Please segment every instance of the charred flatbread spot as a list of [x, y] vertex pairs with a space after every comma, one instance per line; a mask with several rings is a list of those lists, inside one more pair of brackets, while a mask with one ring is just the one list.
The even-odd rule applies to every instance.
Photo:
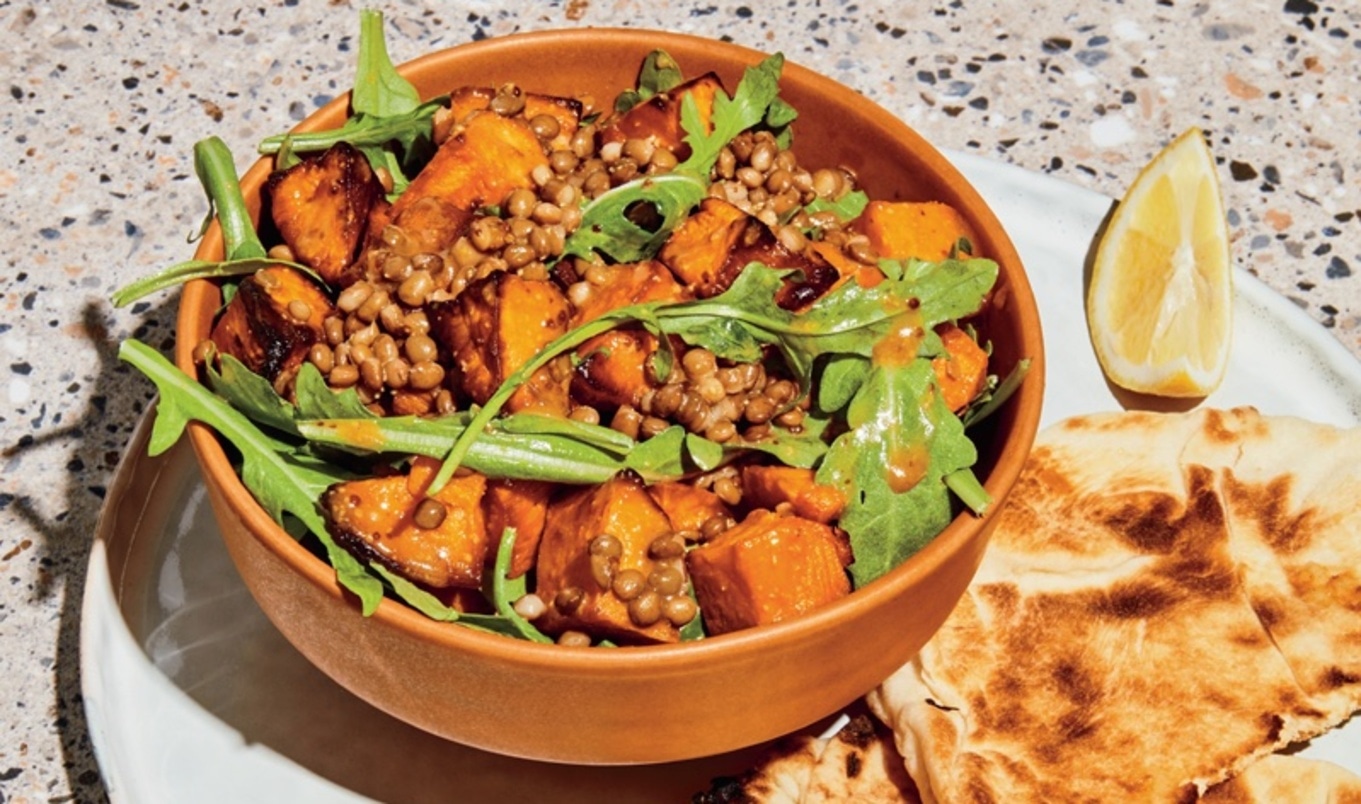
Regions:
[[1103, 618], [1126, 619], [1145, 619], [1153, 617], [1175, 605], [1182, 598], [1159, 582], [1131, 581], [1117, 584], [1096, 597], [1091, 607], [1092, 614]]
[[846, 755], [845, 774], [848, 779], [854, 779], [860, 776], [863, 766], [862, 755], [857, 752], [851, 752]]
[[1261, 716], [1260, 721], [1264, 728], [1267, 741], [1274, 742], [1280, 739], [1281, 734], [1285, 724], [1281, 715], [1274, 713], [1265, 713]]
[[1308, 547], [1313, 541], [1319, 526], [1316, 521], [1317, 513], [1313, 508], [1291, 514], [1292, 478], [1288, 474], [1275, 478], [1264, 484], [1253, 484], [1240, 481], [1229, 468], [1225, 473], [1224, 485], [1225, 493], [1234, 508], [1259, 523], [1261, 533], [1271, 548], [1282, 553], [1295, 553]]
[[1355, 684], [1361, 683], [1361, 676], [1348, 672], [1338, 666], [1332, 666], [1324, 673], [1320, 681], [1320, 686], [1324, 689], [1332, 690]]
[[1222, 532], [1226, 522], [1224, 509], [1214, 489], [1214, 474], [1206, 467], [1190, 466], [1187, 470], [1187, 500], [1184, 504], [1178, 497], [1158, 492], [1129, 493], [1099, 504], [1113, 506], [1102, 517], [1101, 523], [1118, 537], [1145, 553], [1165, 554], [1174, 550], [1179, 541], [1207, 541], [1212, 532]]

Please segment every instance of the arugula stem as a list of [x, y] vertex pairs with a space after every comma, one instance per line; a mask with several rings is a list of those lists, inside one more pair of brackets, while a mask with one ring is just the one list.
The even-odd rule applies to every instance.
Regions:
[[215, 135], [195, 143], [194, 154], [196, 171], [214, 206], [223, 235], [225, 261], [267, 257], [267, 252], [259, 238], [244, 199], [231, 152], [223, 140]]

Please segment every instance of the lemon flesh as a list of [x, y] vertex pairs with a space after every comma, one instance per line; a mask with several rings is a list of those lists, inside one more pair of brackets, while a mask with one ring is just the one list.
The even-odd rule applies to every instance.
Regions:
[[1226, 368], [1231, 337], [1232, 276], [1226, 220], [1214, 161], [1200, 129], [1191, 128], [1167, 146], [1142, 170], [1117, 207], [1098, 246], [1087, 297], [1087, 318], [1096, 354], [1108, 378], [1117, 385], [1141, 393], [1177, 397], [1205, 396], [1218, 386]]

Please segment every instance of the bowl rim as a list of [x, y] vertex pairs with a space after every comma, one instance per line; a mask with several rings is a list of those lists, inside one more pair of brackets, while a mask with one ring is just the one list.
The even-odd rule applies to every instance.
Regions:
[[[651, 672], [673, 672], [710, 661], [716, 653], [759, 651], [800, 636], [836, 628], [845, 611], [876, 606], [922, 580], [967, 543], [998, 511], [1019, 475], [1038, 430], [1045, 380], [1043, 347], [1038, 310], [1026, 272], [1010, 238], [978, 192], [938, 150], [901, 119], [857, 91], [787, 59], [781, 77], [782, 84], [792, 75], [816, 91], [836, 92], [856, 112], [895, 130], [895, 136], [941, 161], [946, 180], [997, 238], [990, 258], [1018, 269], [1007, 276], [1011, 299], [1033, 326], [1020, 326], [1021, 350], [1032, 361], [1028, 376], [1007, 404], [1017, 408], [1008, 449], [1000, 450], [984, 485], [994, 502], [981, 518], [964, 511], [920, 550], [881, 577], [846, 596], [791, 620], [675, 644], [627, 646], [612, 650], [534, 643], [431, 619], [399, 601], [384, 597], [370, 618], [429, 642], [527, 666], [606, 674], [646, 661]], [[214, 429], [191, 420], [188, 433], [207, 480], [216, 479], [227, 504], [260, 543], [306, 581], [332, 597], [342, 599], [359, 615], [356, 598], [338, 584], [334, 568], [284, 531], [256, 501], [235, 472]], [[751, 65], [771, 55], [743, 45], [689, 34], [638, 28], [591, 28], [587, 27], [514, 33], [436, 50], [396, 66], [401, 74], [413, 80], [465, 55], [513, 51], [552, 41], [646, 41], [647, 47], [709, 48]], [[217, 286], [207, 280], [195, 280], [185, 285], [176, 322], [175, 363], [194, 377], [193, 344], [184, 336], [204, 314], [216, 309]], [[291, 130], [304, 131], [334, 127], [348, 114], [349, 91], [338, 95]], [[195, 256], [202, 260], [223, 250], [221, 230], [215, 220], [201, 240]], [[271, 158], [262, 156], [241, 178], [242, 187], [258, 188], [269, 173]]]

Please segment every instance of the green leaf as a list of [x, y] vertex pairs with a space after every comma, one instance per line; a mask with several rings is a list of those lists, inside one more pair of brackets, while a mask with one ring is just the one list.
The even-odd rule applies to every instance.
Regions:
[[372, 9], [361, 9], [357, 69], [351, 104], [355, 113], [389, 117], [407, 113], [420, 106], [420, 97], [415, 87], [397, 72], [389, 57], [384, 34], [382, 12]]
[[615, 100], [614, 106], [616, 113], [623, 114], [641, 102], [662, 93], [667, 92], [683, 83], [684, 78], [678, 64], [669, 54], [662, 50], [654, 50], [645, 57], [641, 65], [636, 89], [623, 91]]
[[839, 199], [829, 200], [819, 196], [803, 208], [810, 215], [822, 212], [831, 212], [843, 223], [848, 222], [860, 217], [868, 203], [868, 195], [862, 191], [858, 190], [844, 193]]
[[[618, 262], [636, 262], [652, 257], [671, 233], [706, 196], [708, 182], [686, 174], [672, 173], [633, 181], [607, 191], [582, 207], [582, 223], [565, 241], [563, 257], [574, 256], [588, 257], [597, 251]], [[662, 222], [655, 231], [644, 228], [630, 220], [628, 213], [636, 204], [651, 204]]]
[[433, 115], [448, 104], [447, 94], [421, 103], [417, 89], [397, 72], [388, 54], [384, 35], [382, 14], [374, 9], [361, 10], [358, 63], [351, 101], [351, 115], [340, 128], [322, 132], [280, 134], [266, 138], [257, 148], [261, 154], [281, 153], [284, 157], [278, 166], [282, 169], [294, 160], [294, 154], [325, 151], [339, 142], [345, 142], [361, 150], [374, 170], [387, 171], [393, 180], [393, 189], [388, 198], [392, 200], [407, 188], [410, 179], [433, 153]]
[[725, 461], [725, 451], [722, 445], [694, 433], [687, 433], [685, 440], [685, 448], [691, 462], [701, 471], [710, 471], [718, 467]]
[[527, 593], [527, 581], [524, 575], [514, 579], [508, 577], [516, 534], [515, 528], [506, 528], [502, 533], [491, 578], [491, 596], [494, 607], [497, 613], [520, 638], [549, 645], [554, 641], [537, 629], [514, 609], [514, 602]]
[[858, 354], [837, 354], [829, 357], [823, 364], [817, 383], [817, 397], [815, 401], [819, 410], [831, 413], [842, 410], [855, 395], [863, 384], [870, 370], [870, 360]]
[[133, 339], [121, 343], [118, 357], [138, 369], [158, 387], [159, 399], [150, 452], [155, 455], [171, 446], [191, 419], [211, 426], [241, 454], [241, 479], [262, 507], [282, 526], [285, 513], [297, 518], [320, 541], [341, 585], [356, 595], [366, 616], [373, 613], [383, 596], [382, 582], [368, 573], [362, 563], [332, 540], [318, 507], [319, 496], [332, 483], [349, 478], [318, 462], [294, 455], [292, 446], [264, 434], [245, 416], [187, 375], [151, 348]]
[[430, 619], [441, 622], [458, 622], [461, 618], [461, 613], [445, 604], [428, 591], [401, 575], [396, 573], [379, 563], [373, 562], [368, 567], [388, 584], [398, 598]]
[[[555, 428], [544, 432], [533, 432], [521, 425], [518, 432], [508, 432], [499, 421], [482, 428], [478, 438], [471, 440], [461, 464], [490, 477], [532, 479], [571, 484], [602, 483], [620, 469], [624, 461], [613, 444], [603, 450], [594, 440], [594, 432], [584, 440]], [[390, 417], [301, 420], [296, 424], [307, 441], [363, 453], [385, 453], [445, 458], [467, 431], [470, 417], [465, 414], [435, 418], [417, 417]]]
[[295, 416], [299, 419], [373, 419], [378, 417], [360, 399], [357, 392], [352, 388], [336, 391], [329, 386], [319, 370], [309, 362], [303, 362], [296, 377], [294, 391], [296, 402]]
[[[635, 262], [652, 257], [674, 229], [707, 194], [710, 172], [724, 146], [739, 133], [762, 122], [778, 96], [778, 84], [784, 56], [775, 54], [757, 65], [747, 68], [732, 98], [720, 91], [715, 96], [711, 130], [706, 129], [693, 96], [687, 92], [681, 101], [681, 123], [691, 150], [690, 156], [669, 174], [641, 177], [608, 191], [582, 207], [582, 223], [566, 240], [563, 256], [589, 257], [597, 251], [618, 262]], [[661, 224], [654, 230], [645, 229], [630, 220], [627, 213], [638, 204], [651, 204]], [[777, 119], [785, 119], [791, 110], [781, 108], [776, 114]]]
[[236, 358], [229, 354], [219, 354], [220, 369], [214, 370], [210, 365], [206, 371], [207, 381], [210, 388], [237, 410], [243, 413], [255, 422], [292, 435], [298, 435], [294, 420], [295, 409], [288, 402], [279, 396], [270, 382], [261, 376], [252, 372]]
[[[772, 104], [778, 99], [779, 79], [785, 59], [780, 52], [768, 57], [758, 64], [747, 68], [731, 99], [721, 91], [716, 93], [711, 118], [712, 129], [706, 131], [693, 96], [687, 95], [682, 99], [681, 114], [682, 127], [688, 133], [684, 141], [691, 146], [691, 155], [674, 169], [678, 172], [707, 178], [723, 147], [740, 133], [763, 122]], [[776, 118], [784, 118], [789, 113], [781, 107]]]
[[855, 560], [849, 569], [858, 588], [885, 574], [930, 541], [949, 523], [955, 511], [945, 476], [971, 466], [977, 459], [975, 445], [966, 437], [962, 423], [946, 406], [935, 389], [934, 371], [928, 359], [917, 359], [904, 366], [875, 366], [847, 410], [848, 431], [834, 441], [816, 475], [817, 481], [840, 488], [848, 502], [838, 524], [849, 533]]

